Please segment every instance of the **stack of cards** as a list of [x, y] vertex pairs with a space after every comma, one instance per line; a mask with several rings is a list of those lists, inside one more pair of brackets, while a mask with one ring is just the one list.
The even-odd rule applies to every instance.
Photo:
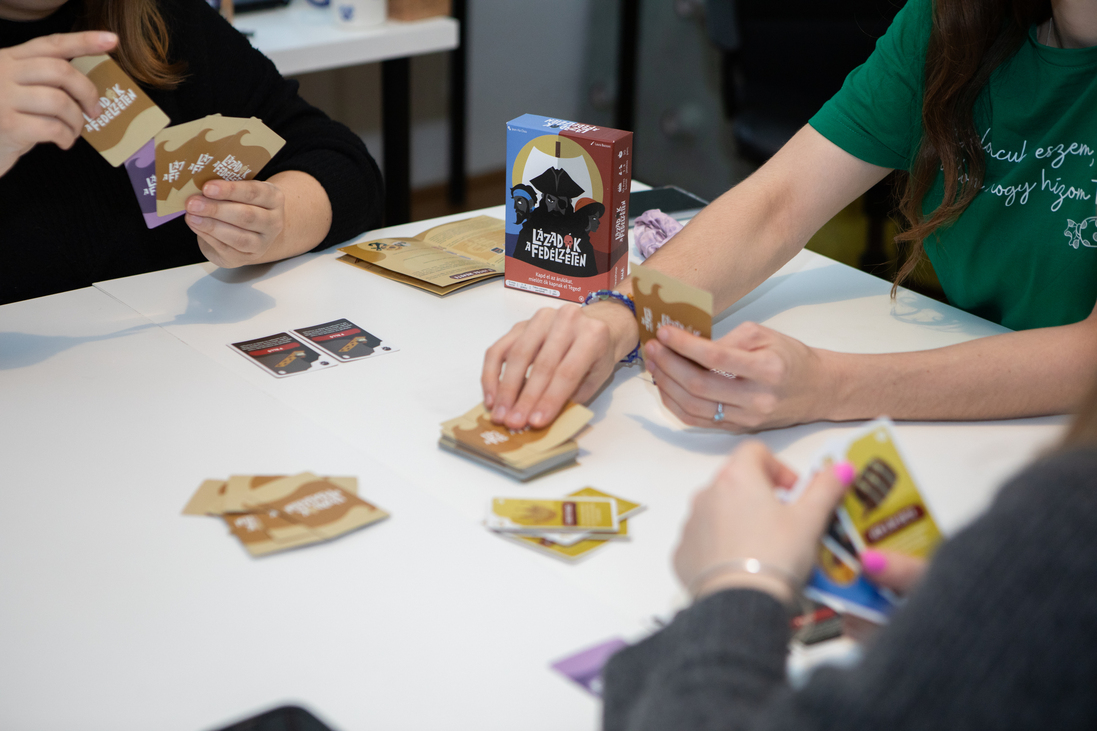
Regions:
[[124, 164], [147, 226], [154, 228], [183, 214], [186, 198], [200, 192], [204, 183], [214, 179], [234, 181], [252, 179], [284, 145], [284, 140], [255, 118], [245, 119], [213, 116], [168, 128], [169, 118], [108, 55], [75, 58], [70, 63], [95, 84], [103, 112], [94, 120], [86, 116], [82, 136], [114, 167]]
[[551, 425], [538, 429], [529, 427], [515, 432], [504, 426], [492, 423], [489, 412], [481, 404], [460, 417], [443, 423], [439, 447], [467, 457], [525, 482], [548, 471], [573, 463], [578, 455], [578, 446], [573, 438], [593, 417], [593, 412], [583, 406], [573, 403], [568, 405]]
[[331, 539], [389, 517], [388, 513], [357, 497], [357, 478], [341, 477], [322, 477], [307, 472], [292, 476], [269, 476], [237, 475], [225, 480], [205, 480], [182, 512], [187, 515], [219, 515], [252, 556], [260, 556]]
[[892, 423], [885, 418], [871, 423], [851, 437], [828, 445], [815, 459], [812, 466], [785, 498], [795, 500], [818, 471], [840, 461], [850, 461], [856, 470], [857, 476], [817, 548], [817, 562], [805, 590], [806, 596], [838, 610], [882, 624], [895, 604], [895, 597], [877, 588], [864, 577], [858, 555], [867, 548], [888, 550], [927, 559], [942, 540], [942, 536], [921, 495], [896, 442]]
[[[541, 552], [568, 562], [575, 562], [612, 542], [629, 540], [628, 519], [644, 510], [645, 506], [609, 494], [591, 487], [586, 487], [557, 500], [536, 500], [513, 498], [497, 498], [493, 500], [486, 524], [499, 534]], [[581, 525], [584, 518], [589, 523], [593, 514], [595, 520], [608, 518], [611, 514], [616, 518], [617, 530], [607, 527], [598, 528]], [[573, 524], [566, 529], [559, 528], [555, 523], [566, 524], [569, 520]]]
[[691, 286], [649, 267], [634, 264], [632, 268], [633, 298], [635, 305], [635, 314], [639, 328], [641, 347], [656, 336], [659, 327], [666, 325], [677, 327], [699, 337], [711, 338], [713, 311], [713, 297], [711, 293]]
[[228, 346], [277, 378], [333, 367], [340, 362], [365, 359], [374, 356], [397, 351], [395, 347], [346, 319], [339, 319], [330, 322], [230, 344]]

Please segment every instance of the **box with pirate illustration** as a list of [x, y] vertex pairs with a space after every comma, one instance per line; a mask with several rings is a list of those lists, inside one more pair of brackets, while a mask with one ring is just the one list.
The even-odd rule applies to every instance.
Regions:
[[592, 291], [614, 288], [628, 276], [628, 205], [632, 167], [632, 132], [528, 114], [507, 123], [507, 156], [508, 162], [505, 279], [506, 286], [580, 303]]

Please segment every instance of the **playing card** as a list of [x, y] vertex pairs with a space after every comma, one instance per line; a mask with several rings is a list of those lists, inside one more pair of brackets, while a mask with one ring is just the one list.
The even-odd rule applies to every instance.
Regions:
[[579, 404], [569, 404], [551, 425], [537, 429], [529, 427], [518, 430], [510, 430], [506, 426], [494, 424], [490, 418], [490, 414], [481, 404], [463, 416], [443, 424], [443, 432], [465, 448], [505, 462], [513, 466], [524, 467], [536, 462], [544, 455], [572, 438], [593, 418], [593, 412]]
[[267, 483], [252, 491], [248, 497], [251, 507], [274, 512], [294, 524], [306, 528], [312, 533], [324, 539], [330, 539], [388, 517], [388, 513], [342, 489], [330, 481], [307, 472], [297, 475], [284, 477]]
[[602, 672], [605, 665], [615, 653], [629, 645], [621, 638], [615, 638], [586, 649], [554, 663], [550, 667], [577, 683], [593, 695], [601, 697], [603, 688], [602, 681]]
[[496, 531], [528, 533], [548, 531], [555, 532], [587, 532], [614, 533], [620, 528], [614, 500], [605, 498], [545, 499], [501, 498], [492, 499], [485, 525]]
[[81, 134], [111, 165], [117, 167], [133, 155], [170, 122], [169, 118], [122, 69], [109, 55], [79, 57], [72, 60], [71, 65], [90, 79], [97, 89], [102, 112], [95, 120], [84, 115], [84, 127]]
[[251, 340], [228, 344], [228, 346], [263, 368], [276, 377], [284, 377], [310, 371], [314, 371], [337, 365], [337, 361], [329, 355], [320, 353], [305, 344], [302, 339], [283, 332]]
[[151, 229], [185, 214], [184, 210], [165, 216], [157, 215], [156, 194], [155, 143], [150, 139], [144, 146], [125, 161], [124, 166], [132, 186], [147, 227]]
[[221, 506], [223, 501], [227, 486], [227, 480], [205, 480], [200, 486], [182, 511], [186, 515], [215, 515], [224, 512]]
[[639, 328], [641, 346], [656, 336], [659, 327], [665, 325], [677, 327], [699, 337], [711, 338], [713, 310], [713, 297], [711, 293], [693, 287], [649, 267], [632, 264], [633, 297], [636, 317]]
[[395, 347], [345, 319], [340, 319], [314, 326], [293, 330], [292, 332], [318, 348], [328, 352], [334, 357], [342, 361], [355, 360], [396, 351]]

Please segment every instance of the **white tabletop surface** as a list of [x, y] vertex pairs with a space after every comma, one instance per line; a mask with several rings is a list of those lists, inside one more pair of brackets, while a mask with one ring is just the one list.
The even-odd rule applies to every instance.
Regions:
[[451, 17], [435, 17], [413, 22], [389, 21], [375, 27], [349, 28], [337, 25], [332, 7], [316, 8], [304, 0], [294, 0], [286, 7], [237, 15], [234, 24], [239, 30], [250, 32], [252, 44], [272, 60], [284, 76], [452, 50], [458, 46], [459, 23]]
[[[507, 728], [596, 728], [598, 704], [548, 669], [550, 661], [612, 636], [630, 636], [681, 601], [668, 561], [693, 492], [707, 481], [741, 436], [684, 427], [660, 404], [654, 387], [637, 367], [624, 367], [590, 405], [597, 416], [580, 439], [580, 464], [524, 485], [436, 448], [439, 424], [478, 403], [481, 354], [513, 324], [554, 301], [487, 282], [443, 299], [343, 264], [331, 250], [268, 266], [233, 272], [197, 265], [102, 283], [91, 289], [0, 307], [0, 392], [7, 408], [0, 432], [9, 472], [0, 522], [0, 648], [0, 727], [53, 729], [206, 728], [288, 700], [306, 703], [338, 729]], [[891, 303], [888, 283], [806, 251], [718, 320], [715, 337], [749, 318], [816, 345], [858, 353], [934, 348], [1002, 331], [1000, 327], [907, 291]], [[394, 513], [393, 519], [329, 544], [257, 560], [249, 559], [215, 519], [179, 516], [182, 505], [204, 477], [303, 470], [360, 476], [362, 495]], [[1062, 418], [983, 423], [904, 423], [897, 432], [941, 527], [952, 533], [984, 508], [1001, 480], [1059, 435]], [[648, 504], [648, 511], [629, 522], [633, 540], [608, 547], [570, 566], [494, 536], [478, 525], [491, 495], [559, 496], [588, 484]], [[396, 344], [399, 352], [284, 379], [274, 379], [225, 344], [343, 317]], [[803, 467], [827, 439], [858, 424], [816, 424], [758, 435], [795, 467]], [[441, 220], [388, 228], [393, 235], [411, 235]]]

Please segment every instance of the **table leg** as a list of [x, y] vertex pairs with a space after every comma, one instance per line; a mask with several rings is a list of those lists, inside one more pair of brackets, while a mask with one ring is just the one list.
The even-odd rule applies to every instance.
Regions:
[[385, 226], [409, 222], [410, 217], [410, 61], [407, 57], [382, 62], [382, 114], [383, 164], [386, 190], [385, 213]]

